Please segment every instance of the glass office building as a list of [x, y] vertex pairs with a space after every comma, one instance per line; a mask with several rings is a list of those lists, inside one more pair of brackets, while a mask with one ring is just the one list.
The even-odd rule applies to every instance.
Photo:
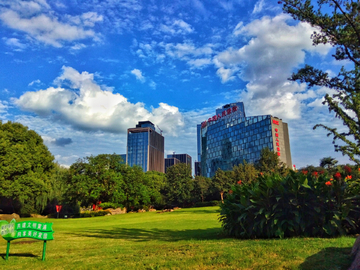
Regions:
[[248, 163], [255, 163], [260, 157], [261, 150], [267, 147], [271, 150], [277, 153], [281, 161], [285, 163], [288, 167], [292, 167], [288, 131], [287, 124], [282, 122], [282, 120], [270, 115], [266, 115], [246, 117], [243, 102], [239, 102], [225, 105], [221, 108], [216, 110], [216, 115], [203, 122], [198, 128], [200, 127], [200, 132], [198, 132], [198, 137], [200, 153], [197, 153], [201, 156], [200, 165], [201, 175], [209, 177], [213, 176], [218, 168], [225, 170], [232, 170], [233, 166], [243, 163], [244, 159]]
[[127, 144], [127, 148], [126, 163], [130, 166], [136, 165], [142, 167], [144, 172], [153, 170], [161, 172], [164, 172], [164, 137], [160, 134], [156, 132], [154, 124], [149, 121], [142, 121], [134, 128], [128, 129]]

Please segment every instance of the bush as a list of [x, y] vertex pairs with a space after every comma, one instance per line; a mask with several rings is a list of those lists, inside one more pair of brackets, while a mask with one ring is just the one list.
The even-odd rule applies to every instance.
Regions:
[[197, 202], [194, 204], [194, 207], [198, 207], [213, 206], [219, 206], [221, 203], [221, 201], [219, 201], [213, 200], [213, 201]]
[[119, 207], [124, 207], [120, 204], [108, 202], [103, 202], [105, 203], [101, 203], [99, 206], [103, 209], [105, 210], [106, 209], [111, 208], [115, 209]]
[[111, 212], [106, 210], [105, 211], [99, 210], [101, 211], [88, 211], [81, 213], [80, 212], [80, 217], [89, 217], [104, 216], [108, 214], [111, 214]]
[[226, 235], [242, 238], [265, 238], [303, 236], [329, 237], [355, 233], [359, 233], [359, 196], [357, 192], [359, 185], [359, 179], [353, 180], [339, 174], [334, 177], [330, 177], [326, 174], [301, 172], [292, 172], [284, 178], [277, 175], [259, 177], [258, 181], [234, 186], [228, 197], [221, 206], [220, 220]]

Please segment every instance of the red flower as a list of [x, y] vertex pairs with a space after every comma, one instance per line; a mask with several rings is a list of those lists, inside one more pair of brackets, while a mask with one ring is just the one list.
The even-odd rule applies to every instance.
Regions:
[[352, 177], [353, 176], [350, 175], [346, 176], [345, 180], [352, 179]]
[[313, 176], [318, 177], [318, 171], [317, 173], [316, 171], [312, 173]]
[[229, 194], [232, 194], [234, 192], [231, 190], [229, 190]]
[[260, 172], [260, 175], [263, 176], [265, 174], [262, 172]]
[[341, 174], [338, 172], [334, 174], [334, 177], [338, 179], [342, 178], [341, 177]]
[[351, 173], [351, 168], [349, 166], [345, 165], [344, 168], [344, 169], [347, 173]]
[[320, 174], [324, 174], [324, 171], [323, 170], [318, 173]]
[[301, 172], [305, 175], [309, 174], [307, 173], [309, 172], [304, 170]]
[[325, 184], [325, 185], [330, 186], [333, 184], [329, 181], [328, 180]]
[[333, 181], [333, 178], [330, 178], [330, 181]]
[[240, 180], [237, 182], [240, 186], [242, 184], [242, 180]]

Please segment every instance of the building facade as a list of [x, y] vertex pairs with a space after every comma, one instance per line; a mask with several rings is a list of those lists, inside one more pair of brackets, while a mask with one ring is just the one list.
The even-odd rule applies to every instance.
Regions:
[[181, 163], [180, 160], [174, 157], [169, 157], [171, 158], [167, 157], [169, 158], [165, 158], [165, 173], [166, 173], [168, 168], [174, 165]]
[[179, 163], [184, 163], [190, 166], [191, 169], [192, 165], [192, 159], [190, 155], [186, 154], [175, 154], [175, 152], [172, 154], [167, 155], [167, 158], [175, 158], [179, 160], [181, 162]]
[[137, 124], [135, 128], [129, 128], [127, 136], [127, 146], [126, 163], [130, 166], [136, 165], [142, 167], [144, 172], [153, 170], [164, 173], [164, 137], [156, 131], [155, 127], [153, 123], [149, 121], [142, 121]]
[[270, 115], [266, 115], [246, 117], [244, 106], [242, 102], [226, 104], [221, 108], [216, 110], [216, 115], [198, 125], [198, 141], [200, 141], [200, 146], [198, 146], [200, 159], [200, 167], [201, 175], [208, 177], [212, 177], [218, 168], [225, 170], [232, 170], [233, 166], [241, 164], [244, 160], [248, 163], [255, 163], [260, 157], [261, 150], [267, 147], [271, 150], [277, 153], [281, 162], [285, 163], [290, 168], [292, 168], [290, 145], [289, 141], [288, 126], [282, 120]]

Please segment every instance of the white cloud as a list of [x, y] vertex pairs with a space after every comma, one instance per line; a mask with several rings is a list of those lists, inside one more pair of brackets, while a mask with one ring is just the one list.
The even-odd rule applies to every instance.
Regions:
[[35, 80], [29, 83], [28, 86], [32, 86], [32, 85], [41, 83], [42, 82], [38, 79], [36, 80]]
[[252, 13], [254, 14], [258, 13], [262, 11], [264, 6], [264, 0], [260, 0], [258, 1], [257, 1], [255, 5]]
[[149, 84], [150, 88], [155, 89], [156, 89], [157, 85], [154, 81], [151, 81]]
[[0, 10], [0, 20], [7, 26], [13, 29], [21, 31], [25, 33], [30, 37], [46, 44], [58, 47], [62, 47], [64, 42], [70, 42], [90, 38], [94, 40], [99, 40], [98, 35], [88, 27], [93, 27], [96, 22], [102, 21], [102, 17], [93, 12], [83, 13], [78, 20], [64, 15], [62, 19], [67, 19], [69, 20], [64, 22], [59, 18], [55, 16], [57, 15], [48, 8], [50, 8], [46, 1], [22, 1], [16, 0], [12, 3], [8, 4]]
[[160, 25], [160, 31], [164, 32], [168, 34], [175, 35], [185, 35], [193, 32], [194, 31], [192, 27], [187, 23], [180, 19], [181, 20], [175, 20], [170, 24], [165, 25], [163, 24]]
[[145, 78], [143, 77], [142, 72], [138, 69], [133, 69], [131, 72], [131, 74], [135, 75], [136, 79], [142, 82], [145, 82]]
[[[157, 108], [152, 108], [150, 112], [145, 108], [143, 103], [130, 103], [125, 97], [118, 93], [114, 93], [108, 89], [98, 85], [94, 80], [94, 75], [87, 72], [80, 73], [76, 70], [70, 67], [63, 67], [63, 71], [61, 75], [53, 81], [59, 86], [33, 92], [27, 92], [17, 99], [14, 99], [14, 103], [21, 109], [33, 112], [42, 117], [51, 118], [52, 120], [66, 123], [80, 130], [91, 131], [99, 130], [116, 133], [125, 133], [127, 129], [136, 125], [138, 121], [149, 120], [162, 127], [163, 131], [170, 135], [176, 135], [179, 129], [184, 126], [183, 116], [176, 107], [161, 102]], [[63, 88], [67, 83], [71, 89]]]
[[5, 44], [11, 47], [15, 47], [16, 49], [20, 51], [26, 48], [26, 45], [20, 42], [20, 40], [16, 38], [9, 38], [3, 37], [2, 39], [4, 40]]
[[9, 107], [7, 101], [0, 100], [0, 113], [4, 113], [8, 111], [7, 110]]
[[[305, 86], [288, 80], [294, 68], [305, 62], [305, 50], [311, 53], [317, 53], [321, 55], [326, 55], [331, 47], [329, 46], [313, 46], [310, 37], [314, 30], [309, 24], [303, 23], [299, 23], [292, 27], [285, 22], [291, 18], [288, 15], [282, 14], [273, 18], [265, 17], [259, 20], [255, 20], [245, 26], [241, 21], [235, 28], [234, 35], [251, 38], [246, 45], [238, 49], [230, 48], [218, 54], [214, 60], [214, 64], [218, 69], [217, 73], [223, 83], [227, 82], [234, 79], [237, 74], [243, 81], [248, 82], [246, 89], [240, 96], [241, 100], [246, 103], [250, 115], [259, 114], [272, 114], [287, 119], [299, 119], [306, 104], [302, 103], [307, 91]], [[315, 99], [314, 92], [307, 94]]]

